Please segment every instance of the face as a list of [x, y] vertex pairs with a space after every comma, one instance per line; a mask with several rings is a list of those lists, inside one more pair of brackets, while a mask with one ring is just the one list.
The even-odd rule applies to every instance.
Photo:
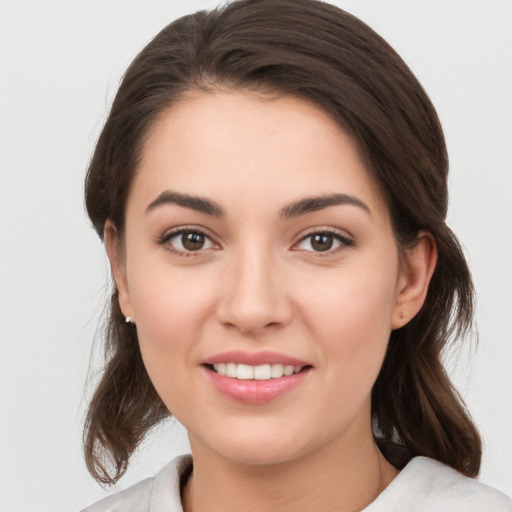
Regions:
[[143, 358], [153, 384], [168, 408], [188, 429], [193, 452], [207, 452], [233, 460], [259, 464], [287, 461], [344, 443], [353, 445], [371, 436], [370, 393], [382, 363], [391, 329], [398, 326], [400, 294], [406, 285], [400, 266], [388, 210], [360, 156], [355, 142], [324, 111], [304, 101], [288, 97], [277, 99], [263, 98], [251, 93], [218, 93], [193, 93], [163, 115], [150, 134], [127, 203], [125, 245], [122, 258], [113, 254], [122, 310], [135, 321]]

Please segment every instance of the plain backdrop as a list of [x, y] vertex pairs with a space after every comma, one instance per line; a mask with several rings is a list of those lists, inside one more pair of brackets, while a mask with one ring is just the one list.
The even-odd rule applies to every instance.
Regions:
[[[136, 53], [167, 23], [184, 14], [216, 5], [215, 1], [95, 0], [0, 0], [0, 512], [60, 512], [78, 510], [114, 490], [104, 491], [88, 476], [81, 455], [81, 425], [90, 388], [87, 381], [92, 342], [108, 291], [108, 270], [103, 248], [85, 217], [82, 195], [85, 168], [122, 73]], [[428, 91], [444, 125], [451, 161], [451, 196], [449, 221], [465, 248], [473, 272], [478, 295], [477, 315], [479, 348], [454, 352], [449, 359], [450, 371], [482, 431], [485, 447], [481, 480], [512, 495], [512, 181], [512, 2], [508, 0], [341, 0], [336, 3], [369, 23], [397, 49]], [[189, 450], [184, 429], [171, 421], [158, 428], [136, 455], [128, 472], [118, 485], [118, 490], [154, 473], [175, 455]]]

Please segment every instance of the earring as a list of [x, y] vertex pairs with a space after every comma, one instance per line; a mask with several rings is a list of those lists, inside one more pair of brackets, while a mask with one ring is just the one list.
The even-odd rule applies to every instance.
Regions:
[[125, 322], [128, 323], [132, 323], [132, 321], [131, 317], [127, 316], [129, 317], [126, 317]]

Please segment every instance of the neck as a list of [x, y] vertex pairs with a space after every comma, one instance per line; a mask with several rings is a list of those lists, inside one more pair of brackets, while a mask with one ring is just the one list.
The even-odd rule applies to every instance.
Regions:
[[339, 512], [354, 512], [362, 510], [382, 492], [398, 473], [381, 455], [371, 435], [365, 440], [358, 439], [358, 443], [335, 443], [293, 460], [269, 465], [250, 465], [232, 461], [221, 457], [197, 446], [192, 445], [194, 457], [194, 470], [184, 490], [182, 497], [184, 512], [227, 512], [273, 510], [284, 512], [300, 510], [335, 510]]

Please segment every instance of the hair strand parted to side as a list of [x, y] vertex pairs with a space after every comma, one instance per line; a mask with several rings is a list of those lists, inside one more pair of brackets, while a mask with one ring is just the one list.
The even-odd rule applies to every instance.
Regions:
[[[400, 57], [379, 35], [355, 17], [331, 5], [312, 0], [240, 0], [215, 10], [186, 16], [168, 25], [143, 49], [126, 72], [90, 162], [85, 185], [86, 206], [93, 224], [101, 238], [106, 220], [110, 218], [122, 238], [127, 198], [147, 137], [160, 115], [190, 91], [243, 90], [282, 95], [295, 95], [320, 106], [356, 138], [369, 169], [389, 205], [396, 239], [402, 249], [413, 245], [420, 230], [430, 231], [436, 243], [439, 258], [422, 311], [402, 328], [392, 332], [384, 364], [372, 391], [372, 411], [381, 435], [376, 441], [391, 464], [402, 468], [415, 454], [433, 457], [472, 477], [478, 474], [481, 455], [481, 439], [463, 403], [446, 373], [440, 357], [450, 340], [463, 339], [473, 321], [473, 290], [470, 273], [459, 243], [445, 223], [448, 200], [447, 191], [448, 160], [441, 126], [429, 98]], [[89, 407], [84, 432], [84, 451], [89, 471], [100, 482], [112, 484], [126, 471], [129, 458], [146, 433], [169, 414], [152, 385], [142, 362], [135, 327], [125, 323], [114, 289], [106, 337], [105, 368]]]

